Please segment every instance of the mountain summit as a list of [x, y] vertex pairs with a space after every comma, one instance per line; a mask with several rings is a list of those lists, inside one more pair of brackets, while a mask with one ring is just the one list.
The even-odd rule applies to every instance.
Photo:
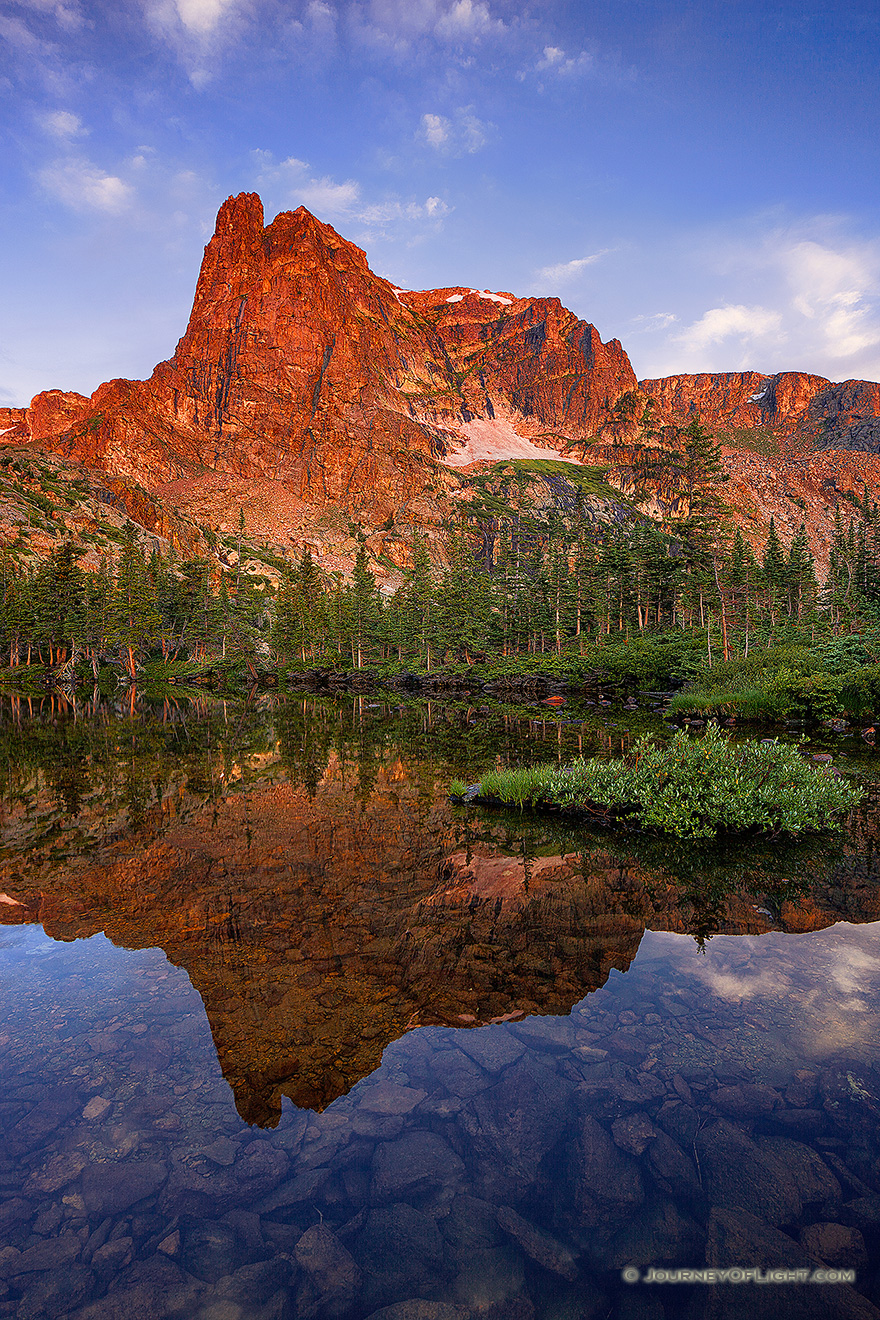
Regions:
[[629, 360], [617, 340], [604, 345], [594, 327], [578, 320], [555, 299], [528, 299], [463, 288], [417, 292], [400, 290], [372, 272], [362, 251], [303, 209], [282, 213], [267, 227], [258, 195], [243, 193], [223, 203], [202, 263], [189, 324], [171, 360], [160, 364], [147, 382], [116, 380], [102, 386], [88, 399], [52, 391], [36, 398], [22, 421], [29, 438], [92, 465], [109, 468], [153, 488], [174, 479], [196, 480], [207, 472], [286, 481], [309, 504], [328, 502], [383, 518], [424, 488], [429, 467], [504, 452], [521, 439], [524, 455], [536, 439], [542, 454], [584, 441], [602, 427], [609, 405], [637, 384]]
[[460, 286], [426, 291], [403, 290], [371, 272], [364, 252], [301, 207], [265, 225], [260, 197], [245, 192], [224, 202], [202, 262], [189, 324], [171, 359], [158, 365], [147, 381], [112, 380], [88, 397], [54, 390], [39, 394], [28, 409], [0, 411], [0, 444], [32, 444], [141, 489], [215, 530], [228, 530], [240, 506], [251, 503], [264, 538], [286, 546], [353, 515], [366, 527], [431, 525], [448, 498], [457, 498], [472, 466], [505, 459], [600, 464], [613, 472], [622, 416], [640, 414], [649, 396], [665, 420], [699, 416], [724, 439], [740, 521], [756, 534], [773, 512], [782, 531], [805, 516], [820, 558], [838, 494], [868, 486], [880, 492], [880, 385], [868, 382], [833, 383], [804, 373], [695, 375], [639, 382], [619, 341], [603, 343], [595, 327], [575, 317], [555, 298], [529, 298]]

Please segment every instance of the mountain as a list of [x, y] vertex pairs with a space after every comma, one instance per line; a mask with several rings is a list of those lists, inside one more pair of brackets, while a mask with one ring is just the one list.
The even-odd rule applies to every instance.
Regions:
[[597, 518], [616, 517], [614, 487], [649, 513], [663, 514], [663, 499], [630, 487], [616, 448], [620, 399], [655, 400], [664, 420], [685, 419], [695, 411], [725, 439], [735, 515], [756, 542], [773, 513], [784, 535], [805, 519], [817, 557], [824, 559], [838, 501], [880, 488], [880, 384], [852, 381], [837, 384], [801, 373], [678, 376], [638, 382], [624, 348], [566, 310], [559, 301], [462, 287], [407, 291], [372, 273], [363, 252], [302, 208], [281, 214], [267, 227], [257, 195], [241, 194], [224, 202], [204, 256], [188, 326], [171, 359], [158, 365], [147, 381], [112, 380], [87, 397], [51, 389], [35, 397], [28, 409], [0, 409], [0, 445], [51, 451], [58, 459], [112, 478], [129, 517], [148, 499], [155, 529], [180, 517], [222, 541], [233, 536], [243, 509], [249, 537], [294, 552], [307, 542], [324, 568], [346, 570], [354, 557], [356, 531], [367, 537], [371, 556], [391, 570], [406, 560], [413, 526], [432, 534], [460, 500], [473, 498], [473, 476], [504, 460], [528, 467], [546, 503], [561, 498], [542, 473], [540, 463], [566, 461], [569, 485], [586, 466], [602, 481]]
[[781, 437], [796, 437], [818, 448], [880, 453], [880, 383], [855, 380], [835, 384], [824, 378], [801, 372], [787, 372], [769, 376], [753, 372], [683, 375], [640, 381], [639, 389], [656, 400], [666, 414], [684, 418], [698, 412], [705, 425], [728, 432], [760, 429]]

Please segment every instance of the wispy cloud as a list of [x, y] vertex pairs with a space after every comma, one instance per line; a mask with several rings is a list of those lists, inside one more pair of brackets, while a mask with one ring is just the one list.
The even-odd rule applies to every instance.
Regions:
[[677, 322], [679, 318], [675, 313], [667, 312], [660, 312], [648, 315], [636, 315], [629, 323], [629, 334], [647, 333], [665, 329]]
[[543, 267], [536, 271], [536, 277], [537, 281], [553, 288], [559, 288], [568, 286], [578, 279], [588, 267], [596, 263], [614, 249], [603, 249], [592, 254], [567, 261]]
[[41, 120], [44, 130], [51, 136], [62, 141], [69, 141], [87, 135], [88, 131], [83, 125], [78, 115], [66, 110], [58, 110], [44, 115]]
[[366, 206], [358, 212], [357, 218], [366, 224], [386, 226], [395, 221], [405, 220], [416, 221], [425, 219], [437, 221], [448, 215], [451, 209], [445, 201], [435, 196], [430, 196], [422, 202], [407, 201], [397, 198], [392, 198]]
[[741, 293], [759, 293], [753, 301], [722, 297], [666, 338], [667, 352], [659, 351], [652, 366], [662, 370], [714, 371], [750, 368], [769, 372], [786, 369], [809, 370], [839, 379], [847, 376], [876, 378], [880, 373], [880, 241], [846, 237], [843, 220], [817, 217], [785, 225], [771, 224], [746, 239], [715, 236], [693, 246], [689, 258], [708, 268], [707, 282]]
[[533, 84], [539, 92], [555, 87], [561, 89], [567, 84], [574, 86], [580, 79], [588, 78], [607, 84], [622, 86], [636, 82], [636, 71], [630, 67], [623, 67], [613, 53], [594, 44], [588, 48], [571, 50], [553, 42], [547, 42], [531, 55], [515, 75], [519, 81]]
[[533, 68], [539, 73], [551, 73], [556, 76], [565, 78], [594, 72], [597, 64], [595, 54], [582, 50], [576, 55], [570, 55], [563, 48], [551, 45], [546, 45], [541, 56]]
[[311, 174], [309, 164], [293, 156], [277, 163], [271, 153], [258, 150], [252, 154], [258, 167], [257, 183], [261, 186], [276, 184], [283, 188], [288, 204], [302, 204], [315, 211], [328, 216], [352, 215], [362, 194], [360, 184], [354, 180], [338, 181], [329, 176], [316, 177]]
[[294, 157], [278, 162], [270, 152], [259, 150], [252, 153], [257, 170], [256, 184], [261, 187], [278, 191], [286, 205], [304, 205], [322, 217], [357, 221], [370, 227], [369, 233], [357, 235], [358, 241], [364, 242], [390, 236], [393, 232], [420, 224], [429, 223], [436, 226], [450, 211], [449, 205], [439, 196], [429, 196], [423, 200], [407, 199], [394, 195], [372, 200], [364, 200], [362, 184], [355, 180], [338, 181], [329, 176], [313, 177], [308, 163]]
[[370, 0], [365, 4], [354, 3], [346, 11], [348, 31], [355, 42], [405, 56], [426, 42], [438, 42], [450, 47], [469, 48], [486, 40], [503, 38], [509, 31], [508, 24], [493, 12], [487, 0]]
[[877, 304], [878, 287], [878, 252], [876, 246], [836, 250], [813, 240], [796, 242], [781, 251], [780, 260], [792, 292], [792, 308], [809, 321], [817, 323], [817, 328], [824, 338], [827, 351], [835, 358], [846, 358], [880, 344], [880, 309]]
[[472, 40], [492, 35], [499, 35], [506, 30], [506, 24], [500, 19], [492, 16], [488, 4], [481, 0], [454, 0], [451, 6], [441, 11], [436, 21], [435, 30], [438, 36], [451, 40], [467, 39]]
[[205, 39], [213, 36], [224, 22], [242, 6], [242, 0], [146, 0], [145, 12], [147, 20], [153, 28], [172, 41], [182, 35], [197, 39]]
[[417, 138], [433, 149], [445, 155], [456, 156], [476, 153], [486, 145], [493, 126], [478, 119], [469, 107], [457, 109], [453, 118], [434, 113], [423, 114]]
[[220, 55], [240, 36], [241, 27], [251, 15], [254, 0], [143, 0], [145, 17], [148, 27], [171, 48], [186, 70], [194, 87], [201, 88], [211, 81]]
[[45, 189], [66, 205], [77, 211], [96, 211], [116, 215], [126, 210], [134, 198], [134, 189], [120, 177], [108, 174], [84, 157], [69, 157], [52, 163], [39, 172], [39, 180]]
[[80, 5], [74, 0], [23, 0], [16, 0], [19, 7], [53, 19], [62, 29], [69, 32], [77, 30], [86, 24]]
[[735, 337], [744, 347], [760, 343], [764, 338], [778, 336], [782, 326], [782, 314], [757, 306], [747, 306], [740, 304], [709, 309], [699, 319], [674, 337], [688, 352], [699, 352], [711, 345], [720, 344]]
[[307, 180], [293, 190], [293, 199], [311, 209], [332, 215], [344, 215], [351, 214], [360, 199], [361, 188], [359, 182], [352, 180], [337, 182], [327, 175], [322, 177]]

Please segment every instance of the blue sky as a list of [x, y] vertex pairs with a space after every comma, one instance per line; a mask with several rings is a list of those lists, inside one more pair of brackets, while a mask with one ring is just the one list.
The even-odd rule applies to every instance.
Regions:
[[202, 251], [221, 200], [240, 189], [260, 191], [268, 217], [302, 203], [365, 248], [373, 268], [408, 289], [460, 284], [527, 294], [552, 294], [626, 347], [639, 377], [702, 370], [808, 370], [837, 379], [880, 377], [880, 178], [877, 167], [880, 12], [875, 1], [611, 0], [522, 3], [517, 0], [5, 0], [0, 9], [0, 84], [6, 133], [0, 178], [0, 403], [23, 405], [40, 388], [91, 390], [112, 376], [142, 377], [171, 352], [186, 323]]

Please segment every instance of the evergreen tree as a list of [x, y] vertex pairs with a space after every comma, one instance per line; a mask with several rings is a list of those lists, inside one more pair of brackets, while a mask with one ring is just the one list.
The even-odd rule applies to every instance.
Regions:
[[762, 578], [765, 596], [765, 605], [770, 617], [771, 625], [775, 626], [780, 603], [786, 597], [787, 577], [785, 555], [775, 527], [775, 519], [771, 517], [770, 523], [762, 557]]
[[161, 620], [156, 607], [155, 595], [143, 555], [136, 541], [131, 537], [125, 543], [117, 571], [114, 597], [113, 632], [122, 649], [129, 674], [133, 682], [136, 676], [136, 660], [149, 646], [158, 642]]
[[817, 586], [814, 561], [809, 549], [809, 543], [803, 521], [790, 545], [786, 576], [788, 592], [788, 608], [789, 616], [800, 620], [807, 616], [814, 608], [817, 594]]

